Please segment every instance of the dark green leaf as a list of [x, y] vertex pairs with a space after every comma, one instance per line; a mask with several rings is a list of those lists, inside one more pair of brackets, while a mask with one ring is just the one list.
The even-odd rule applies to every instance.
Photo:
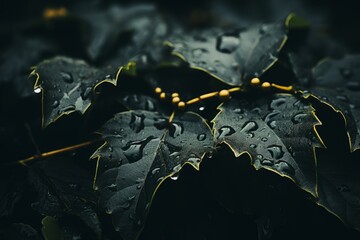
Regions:
[[160, 184], [168, 177], [176, 179], [183, 165], [187, 163], [198, 169], [201, 160], [207, 151], [211, 151], [213, 142], [210, 128], [200, 116], [188, 112], [173, 118], [170, 124], [168, 118], [159, 113], [144, 111], [130, 111], [117, 114], [102, 127], [99, 132], [107, 142], [95, 152], [92, 158], [98, 158], [98, 176], [95, 182], [95, 186], [99, 191], [102, 199], [101, 204], [107, 213], [112, 215], [114, 227], [126, 239], [136, 239], [143, 225], [153, 197]]
[[[360, 147], [360, 55], [348, 55], [340, 60], [333, 60], [329, 59], [321, 62], [313, 69], [313, 77], [315, 81], [315, 87], [310, 89], [310, 94], [322, 102], [332, 107], [336, 111], [340, 112], [344, 118], [349, 138], [351, 151], [354, 151]], [[304, 97], [310, 96], [306, 91]]]
[[341, 157], [334, 157], [334, 153], [329, 155], [318, 160], [318, 188], [319, 198], [318, 203], [337, 216], [347, 225], [360, 231], [360, 176], [358, 170], [360, 166], [358, 155], [354, 157], [349, 157], [345, 156]]
[[266, 98], [255, 99], [256, 97], [240, 99], [238, 100], [234, 99], [221, 105], [219, 114], [213, 121], [216, 140], [219, 143], [225, 142], [232, 149], [236, 156], [246, 153], [250, 155], [252, 159], [252, 163], [256, 169], [264, 168], [273, 171], [294, 181], [302, 188], [317, 197], [316, 186], [316, 164], [314, 152], [314, 148], [322, 146], [321, 142], [314, 127], [320, 124], [315, 115], [312, 107], [293, 96], [288, 94], [277, 94]]
[[213, 30], [171, 38], [168, 44], [173, 47], [174, 53], [189, 63], [191, 67], [205, 71], [228, 84], [234, 86], [240, 85], [246, 83], [252, 78], [256, 76], [260, 76], [267, 70], [277, 61], [279, 52], [282, 48], [287, 40], [286, 29], [283, 23], [278, 23], [274, 24], [268, 24], [256, 25], [250, 28], [224, 32], [217, 30]]
[[92, 188], [92, 176], [89, 170], [76, 165], [75, 161], [80, 161], [76, 155], [72, 157], [54, 157], [39, 164], [42, 167], [38, 169], [36, 167], [30, 171], [30, 176], [29, 178], [32, 184], [38, 191], [38, 198], [37, 202], [33, 203], [32, 207], [37, 211], [44, 215], [56, 217], [75, 216], [92, 229], [93, 232], [97, 239], [101, 239], [102, 231], [98, 216], [95, 210], [95, 204], [97, 200]]
[[44, 61], [36, 66], [32, 74], [37, 77], [34, 87], [34, 91], [38, 93], [42, 92], [42, 106], [43, 112], [42, 123], [44, 128], [63, 115], [75, 112], [85, 113], [92, 103], [94, 96], [94, 89], [100, 84], [104, 82], [108, 82], [114, 85], [117, 83], [117, 69], [110, 68], [99, 70], [91, 67], [81, 60], [77, 60], [64, 57], [58, 57]]

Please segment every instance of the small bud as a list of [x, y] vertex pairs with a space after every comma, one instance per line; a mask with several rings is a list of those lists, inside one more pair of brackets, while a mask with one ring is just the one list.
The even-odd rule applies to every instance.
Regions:
[[180, 109], [184, 109], [186, 106], [185, 102], [181, 101], [178, 103], [178, 108]]
[[261, 87], [264, 89], [270, 89], [271, 85], [269, 82], [265, 82], [263, 83], [262, 83]]

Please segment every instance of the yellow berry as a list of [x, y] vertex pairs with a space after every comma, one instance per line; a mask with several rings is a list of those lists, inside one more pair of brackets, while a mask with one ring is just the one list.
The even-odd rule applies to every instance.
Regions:
[[178, 108], [180, 109], [184, 109], [186, 105], [185, 102], [181, 101], [178, 103]]
[[256, 77], [250, 80], [252, 81], [250, 83], [252, 84], [250, 85], [257, 86], [261, 83], [259, 78]]
[[225, 100], [229, 98], [230, 96], [230, 94], [228, 90], [221, 90], [218, 95], [221, 100]]
[[162, 93], [162, 89], [160, 87], [156, 87], [158, 88], [155, 88], [155, 93], [159, 94]]
[[179, 97], [179, 94], [177, 93], [172, 93], [171, 97], [172, 95], [172, 98]]
[[266, 82], [262, 83], [261, 87], [264, 89], [268, 89], [272, 86], [271, 85], [269, 82]]
[[166, 97], [166, 93], [164, 92], [163, 91], [160, 95], [160, 99], [165, 99]]
[[174, 103], [175, 104], [180, 102], [180, 98], [179, 97], [176, 97], [172, 98], [172, 103]]

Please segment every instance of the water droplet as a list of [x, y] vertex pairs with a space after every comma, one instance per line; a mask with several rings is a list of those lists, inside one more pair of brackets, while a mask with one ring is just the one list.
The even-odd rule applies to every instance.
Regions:
[[74, 81], [72, 75], [69, 73], [64, 72], [60, 72], [60, 75], [64, 82], [68, 83], [72, 83]]
[[337, 189], [338, 191], [343, 192], [350, 192], [350, 188], [346, 185], [345, 184], [341, 184]]
[[58, 114], [60, 114], [71, 111], [73, 111], [77, 108], [73, 105], [69, 105], [69, 106], [64, 107], [58, 111]]
[[275, 129], [276, 127], [276, 121], [271, 121], [269, 124], [270, 128]]
[[336, 96], [337, 99], [344, 102], [348, 102], [348, 98], [347, 97], [342, 95], [340, 95]]
[[82, 96], [80, 97], [84, 100], [87, 100], [89, 97], [92, 90], [92, 89], [91, 87], [87, 87], [84, 91], [82, 91], [80, 95]]
[[350, 90], [356, 91], [360, 90], [360, 82], [350, 81], [348, 81], [346, 85], [346, 87]]
[[294, 124], [297, 124], [303, 121], [307, 116], [307, 114], [303, 113], [297, 113], [299, 114], [295, 114], [292, 118], [293, 119], [291, 119]]
[[145, 102], [145, 110], [152, 111], [156, 110], [155, 105], [152, 100], [147, 99]]
[[154, 121], [154, 126], [159, 130], [165, 129], [168, 125], [168, 120], [164, 118], [159, 118], [161, 119], [155, 118]]
[[113, 183], [114, 184], [112, 184], [106, 187], [110, 190], [113, 191], [117, 191], [117, 185]]
[[124, 154], [127, 158], [130, 163], [140, 160], [143, 156], [143, 150], [146, 145], [150, 140], [155, 139], [152, 137], [147, 137], [149, 138], [139, 141], [132, 141], [127, 143], [122, 149]]
[[131, 119], [129, 125], [131, 129], [137, 133], [139, 133], [144, 127], [144, 122], [145, 116], [142, 114], [137, 114], [132, 112], [131, 115]]
[[274, 168], [277, 169], [279, 171], [284, 172], [290, 175], [295, 175], [295, 169], [288, 163], [284, 161], [280, 160], [276, 162], [275, 161]]
[[198, 141], [204, 141], [206, 138], [206, 134], [199, 134], [197, 137]]
[[195, 48], [197, 49], [193, 49], [192, 52], [192, 57], [195, 58], [200, 58], [204, 56], [202, 55], [208, 53], [208, 51], [206, 49], [202, 48]]
[[138, 186], [137, 184], [137, 189], [141, 189], [142, 187], [142, 185], [140, 183]]
[[271, 128], [270, 123], [272, 121], [272, 117], [273, 118], [280, 114], [281, 112], [277, 110], [274, 110], [274, 111], [266, 115], [266, 118], [265, 116], [264, 122], [267, 123]]
[[283, 157], [284, 153], [283, 149], [282, 151], [282, 146], [274, 145], [273, 146], [269, 146], [267, 149], [271, 155], [272, 158], [275, 159], [279, 159]]
[[191, 157], [188, 159], [188, 163], [189, 162], [196, 165], [200, 163], [201, 161], [201, 159], [195, 156], [196, 157]]
[[175, 172], [179, 172], [180, 171], [182, 167], [181, 164], [179, 164], [177, 165], [173, 168], [174, 173]]
[[52, 105], [53, 108], [57, 108], [59, 106], [60, 102], [57, 100], [55, 100]]
[[251, 131], [256, 131], [254, 130], [258, 129], [258, 127], [257, 123], [253, 121], [248, 121], [250, 122], [246, 122], [243, 126], [240, 132], [243, 132], [247, 133]]
[[262, 165], [267, 166], [273, 166], [274, 165], [273, 161], [272, 161], [268, 159], [264, 159], [260, 161]]
[[225, 137], [225, 136], [229, 136], [235, 133], [235, 131], [232, 127], [228, 126], [224, 126], [222, 127], [218, 130], [219, 134], [218, 139], [221, 139]]
[[263, 159], [263, 155], [259, 154], [257, 156], [256, 154], [256, 159], [262, 160]]
[[203, 107], [199, 107], [199, 111], [204, 111], [205, 109], [205, 107], [201, 106]]
[[240, 114], [244, 111], [240, 108], [236, 108], [232, 111], [237, 114]]
[[254, 144], [250, 144], [249, 147], [251, 148], [255, 148], [258, 147]]
[[42, 92], [40, 91], [42, 91], [40, 87], [38, 87], [34, 89], [34, 93], [38, 94]]
[[353, 75], [353, 73], [351, 69], [345, 68], [340, 68], [339, 70], [341, 75], [345, 78], [347, 79], [352, 77]]
[[154, 175], [156, 174], [159, 173], [160, 169], [161, 168], [155, 168], [150, 172]]
[[233, 52], [237, 49], [240, 42], [239, 36], [227, 35], [217, 36], [216, 47], [216, 49], [220, 52], [229, 54]]
[[262, 110], [258, 107], [254, 108], [250, 111], [257, 114], [260, 114]]
[[259, 33], [261, 34], [265, 34], [268, 30], [269, 26], [268, 28], [268, 25], [262, 24], [259, 29]]
[[279, 107], [285, 103], [286, 103], [286, 99], [284, 98], [279, 98], [272, 100], [272, 101], [270, 105], [270, 108], [274, 109]]
[[260, 139], [262, 140], [261, 141], [265, 142], [268, 141], [268, 138], [264, 137]]
[[184, 128], [182, 124], [180, 123], [172, 122], [170, 125], [169, 131], [169, 135], [174, 138], [179, 137], [182, 133], [183, 135], [184, 129]]
[[173, 180], [177, 180], [178, 179], [180, 174], [178, 173], [180, 172], [176, 172], [172, 175], [171, 176], [170, 178]]

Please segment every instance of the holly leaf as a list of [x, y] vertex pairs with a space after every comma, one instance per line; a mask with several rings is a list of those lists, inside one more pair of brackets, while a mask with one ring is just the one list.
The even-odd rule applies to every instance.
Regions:
[[37, 76], [34, 88], [35, 93], [42, 93], [42, 126], [45, 127], [54, 122], [62, 116], [75, 112], [85, 113], [92, 103], [94, 99], [94, 89], [102, 83], [107, 82], [116, 85], [117, 81], [118, 71], [113, 68], [100, 69], [102, 70], [91, 67], [83, 61], [64, 57], [56, 57], [50, 60], [46, 60], [37, 65], [31, 75]]
[[168, 42], [168, 45], [173, 48], [173, 53], [189, 63], [192, 68], [198, 69], [206, 72], [229, 85], [236, 86], [241, 85], [248, 82], [251, 78], [260, 76], [270, 68], [278, 59], [279, 52], [287, 41], [286, 28], [283, 23], [267, 24], [256, 25], [247, 29], [243, 29], [223, 32], [223, 31], [214, 29], [188, 35], [183, 35], [171, 38]]
[[246, 153], [250, 156], [252, 165], [257, 169], [264, 168], [291, 179], [303, 189], [317, 197], [316, 184], [316, 162], [314, 152], [314, 148], [323, 146], [314, 126], [321, 124], [314, 114], [314, 109], [308, 104], [303, 102], [296, 97], [288, 94], [276, 94], [267, 97], [257, 98], [257, 96], [230, 100], [219, 107], [220, 111], [213, 121], [214, 125], [214, 131], [217, 144], [224, 143], [228, 145], [232, 150], [236, 157]]
[[324, 207], [343, 221], [348, 226], [356, 229], [360, 231], [360, 177], [357, 170], [359, 169], [360, 165], [357, 157], [352, 156], [334, 157], [334, 153], [318, 159], [318, 187], [319, 197], [318, 204]]
[[304, 97], [312, 96], [331, 107], [336, 111], [340, 113], [344, 118], [349, 139], [351, 151], [354, 151], [360, 148], [360, 100], [359, 96], [360, 90], [360, 55], [348, 55], [343, 58], [338, 60], [332, 59], [328, 59], [321, 62], [311, 71], [315, 82], [314, 87], [307, 91], [304, 92]]
[[107, 142], [93, 154], [92, 158], [98, 160], [97, 177], [95, 181], [95, 188], [99, 190], [101, 205], [112, 218], [115, 229], [120, 232], [124, 239], [136, 239], [142, 228], [153, 197], [157, 189], [166, 178], [176, 179], [183, 165], [190, 164], [198, 170], [200, 163], [206, 152], [211, 151], [213, 143], [211, 131], [204, 119], [193, 113], [187, 112], [170, 119], [159, 113], [146, 111], [130, 111], [117, 114], [102, 127], [99, 132]]

